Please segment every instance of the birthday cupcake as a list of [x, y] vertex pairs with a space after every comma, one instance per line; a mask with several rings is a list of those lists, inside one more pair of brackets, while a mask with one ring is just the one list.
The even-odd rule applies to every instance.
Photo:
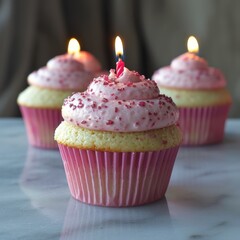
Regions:
[[226, 87], [226, 81], [221, 71], [220, 70], [209, 66], [205, 59], [202, 58], [193, 53], [188, 52], [182, 55], [173, 60], [170, 66], [163, 67], [153, 73], [152, 79], [155, 80], [162, 93], [170, 96], [179, 108], [180, 113], [179, 122], [183, 132], [183, 145], [198, 145], [218, 143], [222, 141], [224, 136], [224, 127], [232, 100], [230, 95]]
[[171, 98], [160, 94], [156, 83], [124, 67], [124, 71], [118, 78], [112, 69], [109, 75], [104, 75], [94, 79], [85, 92], [73, 94], [65, 100], [62, 109], [62, 115], [64, 120], [55, 131], [55, 139], [58, 143], [63, 162], [70, 191], [73, 197], [88, 204], [118, 207], [140, 205], [155, 201], [163, 197], [167, 188], [178, 149], [181, 142], [181, 132], [176, 123], [178, 119], [178, 111]]
[[87, 52], [83, 51], [75, 53], [57, 56], [48, 61], [47, 65], [32, 73], [28, 77], [28, 82], [30, 86], [20, 93], [17, 100], [24, 120], [27, 132], [29, 143], [34, 146], [44, 148], [57, 148], [57, 144], [54, 140], [54, 132], [56, 128], [62, 120], [61, 111], [61, 107], [64, 99], [75, 91], [84, 91], [94, 77], [100, 73], [101, 67], [99, 62], [94, 56]]

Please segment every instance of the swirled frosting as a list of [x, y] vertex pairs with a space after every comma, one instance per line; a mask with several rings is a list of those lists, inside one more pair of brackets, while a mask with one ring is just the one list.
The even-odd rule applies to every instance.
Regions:
[[154, 81], [148, 79], [134, 71], [130, 71], [126, 68], [124, 68], [124, 72], [120, 77], [116, 77], [115, 71], [111, 70], [109, 75], [103, 75], [94, 79], [85, 92], [78, 92], [65, 99], [62, 109], [62, 114], [65, 121], [69, 122], [81, 127], [96, 130], [120, 132], [135, 132], [162, 128], [176, 123], [178, 116], [178, 111], [171, 98], [164, 95], [160, 95], [157, 85]]
[[207, 62], [202, 58], [192, 53], [185, 53], [176, 58], [172, 61], [170, 66], [163, 67], [153, 73], [152, 79], [157, 82], [158, 85], [167, 87], [187, 89], [214, 89], [221, 88], [225, 87], [226, 83], [224, 76], [220, 70], [212, 67], [209, 67]]
[[63, 90], [84, 91], [87, 87], [92, 79], [100, 73], [101, 68], [100, 64], [93, 55], [85, 51], [81, 51], [77, 56], [73, 56], [68, 54], [57, 56], [47, 62], [47, 65], [32, 73], [28, 77], [28, 81], [30, 85], [51, 89], [59, 90]]

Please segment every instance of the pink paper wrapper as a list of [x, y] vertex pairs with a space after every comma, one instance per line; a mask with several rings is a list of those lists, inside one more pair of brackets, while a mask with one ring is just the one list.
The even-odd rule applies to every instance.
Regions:
[[78, 149], [59, 144], [59, 148], [61, 154], [70, 191], [74, 198], [82, 202], [94, 205], [117, 207], [121, 207], [141, 205], [155, 201], [163, 197], [167, 189], [175, 160], [179, 146], [165, 150], [150, 152], [108, 152]]
[[24, 121], [26, 128], [29, 144], [36, 147], [45, 148], [57, 148], [57, 144], [55, 140], [54, 139], [54, 132], [56, 128], [60, 123], [62, 121], [61, 110], [59, 109], [48, 109], [34, 108], [22, 106], [20, 106], [20, 108]]
[[218, 143], [222, 141], [224, 136], [224, 130], [225, 122], [227, 118], [230, 106], [230, 104], [220, 106], [200, 107], [185, 107], [187, 108], [181, 107], [179, 109], [180, 113], [179, 122], [180, 127], [183, 133], [183, 140], [182, 145], [198, 145], [211, 144]]

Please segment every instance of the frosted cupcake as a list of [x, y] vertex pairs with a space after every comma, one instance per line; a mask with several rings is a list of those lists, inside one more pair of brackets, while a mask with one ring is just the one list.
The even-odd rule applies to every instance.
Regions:
[[32, 73], [28, 77], [28, 82], [30, 86], [20, 93], [17, 100], [25, 123], [29, 142], [33, 146], [45, 148], [57, 148], [57, 144], [54, 140], [54, 132], [56, 128], [62, 120], [61, 112], [61, 108], [63, 101], [67, 96], [71, 95], [73, 91], [85, 91], [94, 76], [100, 74], [101, 67], [99, 62], [94, 56], [87, 52], [82, 51], [75, 54], [68, 54], [57, 56], [48, 61], [47, 65]]
[[194, 145], [211, 144], [221, 142], [224, 136], [224, 127], [232, 100], [230, 95], [226, 87], [226, 82], [222, 72], [218, 69], [208, 66], [207, 61], [193, 53], [189, 53], [181, 55], [172, 61], [170, 66], [163, 67], [153, 73], [152, 79], [156, 81], [162, 93], [170, 96], [179, 108], [180, 113], [179, 122], [183, 132], [183, 145]]
[[124, 72], [120, 77], [116, 76], [114, 70], [111, 70], [109, 76], [105, 75], [94, 79], [85, 92], [73, 94], [65, 100], [62, 109], [63, 121], [56, 130], [55, 138], [58, 143], [63, 162], [70, 191], [73, 197], [83, 202], [96, 205], [121, 207], [139, 205], [155, 201], [163, 197], [167, 188], [178, 149], [181, 142], [181, 131], [176, 125], [178, 118], [178, 111], [171, 98], [161, 95], [155, 82], [144, 77], [133, 71], [124, 68]]

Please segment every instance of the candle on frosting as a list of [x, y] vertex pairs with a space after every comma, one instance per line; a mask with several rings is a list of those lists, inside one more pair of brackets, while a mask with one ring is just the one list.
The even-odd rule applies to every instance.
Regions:
[[115, 40], [115, 51], [116, 55], [118, 58], [118, 60], [116, 64], [116, 72], [118, 78], [122, 73], [123, 73], [125, 64], [124, 63], [123, 59], [122, 61], [123, 51], [123, 45], [120, 37], [118, 35]]
[[94, 72], [98, 74], [99, 73], [101, 73], [101, 65], [100, 63], [90, 52], [86, 51], [82, 51], [79, 43], [75, 38], [71, 38], [69, 41], [67, 51], [67, 53], [62, 55], [56, 56], [56, 60], [57, 59], [61, 61], [66, 61], [66, 65], [70, 61], [72, 65], [74, 61], [75, 62], [74, 66], [78, 65], [78, 67], [80, 67], [80, 63], [85, 72]]
[[191, 36], [188, 38], [187, 45], [188, 52], [185, 53], [181, 55], [177, 58], [172, 60], [171, 66], [175, 69], [181, 70], [184, 69], [194, 69], [199, 68], [203, 69], [207, 67], [207, 61], [206, 63], [205, 59], [201, 58], [197, 55], [199, 51], [199, 47], [197, 39], [193, 36]]

